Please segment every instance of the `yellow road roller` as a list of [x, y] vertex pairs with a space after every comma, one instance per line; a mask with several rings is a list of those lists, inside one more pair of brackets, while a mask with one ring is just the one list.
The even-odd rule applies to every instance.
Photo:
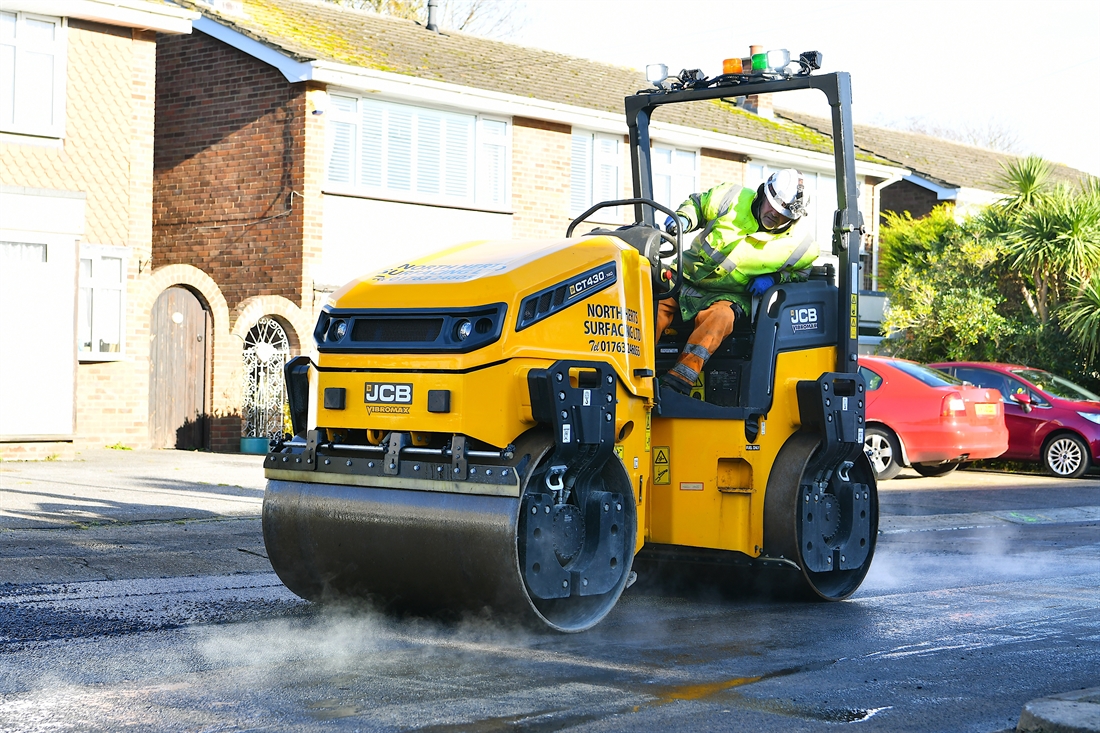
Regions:
[[[858, 372], [856, 289], [860, 232], [847, 73], [816, 74], [821, 54], [808, 52], [795, 65], [707, 77], [696, 71], [651, 76], [654, 87], [626, 98], [635, 198], [600, 203], [571, 224], [564, 239], [473, 241], [354, 280], [335, 293], [314, 328], [317, 358], [297, 357], [285, 367], [294, 437], [274, 443], [265, 459], [264, 540], [273, 567], [288, 589], [307, 599], [363, 598], [395, 613], [516, 616], [567, 633], [590, 628], [608, 614], [635, 577], [636, 556], [671, 568], [748, 566], [818, 599], [843, 600], [861, 584], [873, 557], [878, 519], [876, 484], [863, 447], [865, 385]], [[682, 242], [655, 227], [655, 212], [674, 213], [653, 200], [649, 129], [651, 113], [663, 105], [805, 89], [823, 92], [832, 110], [837, 192], [833, 245], [839, 266], [816, 268], [808, 281], [772, 286], [709, 361], [690, 396], [660, 388], [658, 378], [673, 365], [692, 324], [678, 324], [655, 335], [656, 302], [678, 294]], [[573, 234], [580, 222], [605, 206], [633, 207], [635, 225]]]

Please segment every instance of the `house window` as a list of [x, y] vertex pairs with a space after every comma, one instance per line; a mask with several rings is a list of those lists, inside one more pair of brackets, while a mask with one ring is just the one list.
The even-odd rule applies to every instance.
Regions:
[[[621, 137], [577, 131], [573, 131], [571, 142], [571, 170], [570, 211], [573, 216], [579, 215], [598, 202], [621, 198], [623, 161]], [[613, 216], [619, 217], [616, 211]]]
[[124, 316], [124, 289], [128, 249], [123, 248], [91, 245], [82, 245], [80, 260], [77, 344], [80, 360], [105, 360], [120, 357], [123, 350]]
[[20, 262], [47, 263], [47, 245], [43, 243], [30, 243], [22, 242], [0, 241], [0, 262], [11, 263]]
[[509, 125], [506, 121], [341, 95], [331, 94], [327, 131], [326, 180], [329, 188], [367, 195], [377, 195], [425, 202], [504, 209], [509, 202]]
[[64, 133], [66, 56], [65, 49], [65, 27], [63, 19], [18, 12], [0, 12], [0, 131], [48, 137], [62, 137]]
[[655, 201], [675, 210], [692, 194], [698, 191], [698, 154], [694, 151], [655, 145], [652, 149], [653, 193]]

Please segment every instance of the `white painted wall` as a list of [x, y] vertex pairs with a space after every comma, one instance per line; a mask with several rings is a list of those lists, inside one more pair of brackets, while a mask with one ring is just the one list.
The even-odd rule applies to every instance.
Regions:
[[74, 433], [74, 409], [76, 346], [75, 338], [78, 244], [84, 230], [84, 194], [5, 186], [0, 187], [0, 241], [46, 244], [46, 262], [7, 260], [0, 263], [0, 340], [6, 356], [0, 360], [0, 437], [37, 435], [70, 436]]
[[437, 250], [467, 241], [490, 239], [510, 239], [512, 235], [512, 215], [508, 213], [490, 212], [402, 203], [326, 194], [324, 200], [322, 264], [312, 273], [316, 287], [341, 286], [353, 278], [388, 267], [408, 262]]

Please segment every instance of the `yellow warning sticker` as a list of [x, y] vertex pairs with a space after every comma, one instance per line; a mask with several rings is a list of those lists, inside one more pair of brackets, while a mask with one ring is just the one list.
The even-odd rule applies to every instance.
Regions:
[[645, 452], [651, 452], [651, 412], [646, 411], [645, 441]]
[[615, 453], [620, 460], [620, 461], [624, 461], [624, 454], [625, 446], [621, 445], [615, 445], [614, 448]]
[[690, 396], [694, 399], [705, 401], [705, 393], [704, 378], [701, 372], [697, 377], [690, 391]]
[[668, 446], [656, 446], [653, 451], [654, 459], [654, 484], [661, 485], [668, 485], [671, 483], [670, 462], [670, 451]]

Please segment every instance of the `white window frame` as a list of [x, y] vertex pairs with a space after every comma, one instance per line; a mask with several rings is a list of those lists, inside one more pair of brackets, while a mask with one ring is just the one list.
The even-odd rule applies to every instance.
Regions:
[[[19, 11], [2, 10], [4, 16], [15, 16], [15, 38], [0, 40], [0, 59], [11, 53], [13, 67], [10, 89], [3, 78], [7, 70], [0, 68], [0, 132], [48, 138], [65, 138], [67, 59], [67, 22], [65, 18], [41, 15]], [[39, 89], [35, 86], [30, 91], [20, 85], [19, 71], [27, 54], [34, 53], [42, 54], [48, 51], [53, 58], [53, 68], [52, 121], [46, 125], [20, 118], [20, 110], [26, 103], [20, 104], [20, 93], [35, 94]], [[29, 20], [52, 23], [57, 26], [53, 43], [46, 45], [24, 39], [26, 26]], [[8, 120], [3, 109], [7, 95], [11, 95], [12, 120]]]
[[[619, 199], [623, 197], [626, 146], [621, 135], [604, 134], [575, 128], [571, 135], [571, 161], [569, 210], [571, 216], [576, 217], [600, 201]], [[595, 218], [621, 220], [620, 206], [596, 213]]]
[[[654, 142], [652, 146], [651, 161], [654, 192], [654, 200], [665, 205], [669, 208], [675, 210], [694, 193], [699, 192], [701, 154], [699, 150]], [[658, 191], [658, 187], [664, 188], [658, 179], [667, 177], [669, 190], [668, 201], [662, 200], [664, 191]], [[658, 151], [668, 151], [669, 161], [665, 161]], [[690, 155], [690, 165], [685, 165], [684, 161]]]
[[[128, 269], [131, 252], [129, 247], [89, 244], [81, 244], [79, 250], [77, 307], [78, 315], [76, 335], [78, 360], [82, 362], [118, 361], [126, 357], [126, 316]], [[101, 317], [102, 309], [96, 307], [101, 301], [101, 294], [118, 292], [118, 351], [100, 351], [95, 348], [107, 326]], [[120, 278], [117, 282], [109, 277], [110, 272], [102, 262], [109, 259], [119, 259]], [[83, 342], [87, 334], [93, 349], [85, 350]], [[86, 275], [85, 261], [91, 262], [91, 274]], [[92, 312], [87, 316], [86, 309], [90, 303]]]
[[[505, 212], [511, 210], [512, 126], [510, 118], [478, 114], [470, 111], [427, 107], [365, 97], [354, 92], [331, 90], [327, 107], [324, 192], [406, 202]], [[464, 155], [466, 159], [464, 175], [455, 176], [445, 142], [439, 145], [437, 152], [421, 143], [421, 132], [437, 120], [441, 122], [444, 137], [453, 122], [459, 135], [463, 121], [470, 124]], [[367, 114], [381, 123], [372, 138], [378, 145], [381, 167], [376, 181], [365, 180], [363, 145], [371, 129], [364, 126]], [[409, 142], [408, 186], [392, 185], [400, 170], [389, 165], [391, 135], [400, 135]], [[349, 147], [344, 174], [337, 178], [334, 155], [337, 136], [342, 132], [349, 136], [340, 141]], [[428, 168], [418, 165], [418, 161], [430, 161], [435, 155], [439, 156], [438, 180], [422, 175]], [[448, 182], [453, 183], [464, 182], [464, 194], [458, 195], [447, 191]], [[408, 116], [412, 126], [405, 127], [391, 126], [391, 122]], [[493, 198], [494, 176], [498, 195]]]

